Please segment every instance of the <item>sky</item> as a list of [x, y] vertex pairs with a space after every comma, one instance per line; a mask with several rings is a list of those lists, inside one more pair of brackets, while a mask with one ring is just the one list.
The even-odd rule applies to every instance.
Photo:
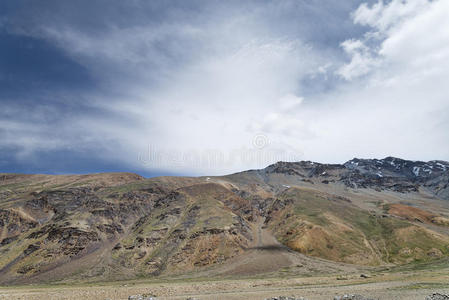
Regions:
[[380, 158], [391, 156], [414, 160], [449, 160], [449, 0], [329, 1], [322, 0], [240, 1], [191, 0], [187, 1], [25, 0], [5, 0], [0, 2], [0, 172], [64, 174], [118, 171], [135, 172], [148, 177], [163, 175], [216, 175], [263, 167], [275, 162], [309, 160], [327, 163], [342, 163], [353, 158]]

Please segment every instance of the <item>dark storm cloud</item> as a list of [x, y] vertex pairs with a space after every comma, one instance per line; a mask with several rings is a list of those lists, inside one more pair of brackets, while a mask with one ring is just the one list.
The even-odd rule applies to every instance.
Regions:
[[46, 94], [49, 90], [53, 92], [71, 90], [90, 89], [94, 87], [94, 83], [89, 73], [85, 68], [66, 56], [63, 52], [46, 41], [26, 36], [13, 35], [4, 31], [0, 33], [0, 96], [3, 101], [10, 99], [20, 98], [25, 101], [31, 100], [29, 96], [33, 95], [34, 100], [43, 100], [42, 95]]

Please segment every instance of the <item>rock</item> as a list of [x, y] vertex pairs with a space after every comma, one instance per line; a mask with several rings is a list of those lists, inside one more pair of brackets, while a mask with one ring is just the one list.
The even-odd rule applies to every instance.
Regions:
[[426, 297], [425, 300], [449, 300], [449, 294], [443, 294], [437, 293], [433, 293], [433, 294]]
[[155, 296], [151, 295], [133, 295], [128, 297], [128, 300], [157, 300], [157, 298]]
[[355, 294], [346, 294], [342, 296], [336, 296], [335, 295], [334, 300], [375, 300], [372, 298], [367, 298], [361, 295]]
[[273, 297], [264, 299], [267, 300], [307, 300], [303, 297], [299, 297], [291, 296], [292, 297], [284, 296], [281, 296], [277, 297]]
[[442, 254], [441, 250], [435, 248], [431, 248], [433, 249], [430, 249], [427, 253], [428, 256], [438, 258], [443, 256], [443, 252]]

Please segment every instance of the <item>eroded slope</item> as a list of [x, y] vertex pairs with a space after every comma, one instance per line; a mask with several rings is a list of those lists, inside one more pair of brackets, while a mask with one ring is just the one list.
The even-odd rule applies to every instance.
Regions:
[[133, 278], [143, 276], [217, 276], [252, 275], [277, 272], [291, 272], [297, 274], [344, 272], [358, 268], [346, 264], [365, 266], [398, 265], [411, 263], [436, 261], [449, 255], [449, 203], [446, 199], [448, 164], [440, 161], [425, 163], [387, 158], [383, 160], [353, 160], [343, 165], [320, 164], [311, 162], [278, 163], [261, 170], [254, 170], [220, 177], [164, 177], [145, 179], [135, 174], [121, 173], [64, 176], [0, 174], [0, 281], [4, 283], [36, 282], [65, 279], [86, 279], [105, 280]]

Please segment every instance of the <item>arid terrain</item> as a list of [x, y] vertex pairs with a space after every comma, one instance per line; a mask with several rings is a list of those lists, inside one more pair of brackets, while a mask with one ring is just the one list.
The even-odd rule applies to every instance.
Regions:
[[295, 295], [313, 299], [330, 299], [338, 294], [357, 293], [383, 299], [422, 299], [433, 291], [449, 291], [449, 163], [440, 161], [415, 162], [392, 158], [380, 160], [352, 160], [342, 165], [321, 164], [312, 162], [278, 163], [261, 170], [253, 170], [219, 177], [161, 177], [146, 179], [136, 174], [114, 173], [83, 175], [38, 175], [0, 174], [0, 281], [4, 287], [0, 289], [0, 298], [37, 299], [45, 296], [50, 299], [125, 299], [132, 294], [151, 293], [162, 299], [184, 299], [188, 297], [203, 299], [263, 299], [270, 296]]
[[127, 299], [132, 295], [155, 295], [159, 299], [179, 299], [185, 300], [190, 297], [202, 300], [230, 299], [234, 300], [262, 300], [269, 297], [286, 296], [293, 296], [319, 300], [328, 299], [347, 294], [357, 294], [374, 299], [423, 300], [429, 295], [436, 292], [449, 294], [449, 273], [447, 268], [430, 271], [406, 271], [395, 273], [383, 272], [373, 273], [371, 278], [363, 279], [357, 274], [350, 275], [343, 277], [328, 276], [308, 277], [291, 277], [287, 276], [271, 278], [252, 278], [212, 280], [208, 279], [196, 280], [189, 280], [183, 279], [150, 281], [140, 280], [121, 282], [112, 282], [92, 284], [31, 285], [0, 288], [0, 299], [72, 299]]

